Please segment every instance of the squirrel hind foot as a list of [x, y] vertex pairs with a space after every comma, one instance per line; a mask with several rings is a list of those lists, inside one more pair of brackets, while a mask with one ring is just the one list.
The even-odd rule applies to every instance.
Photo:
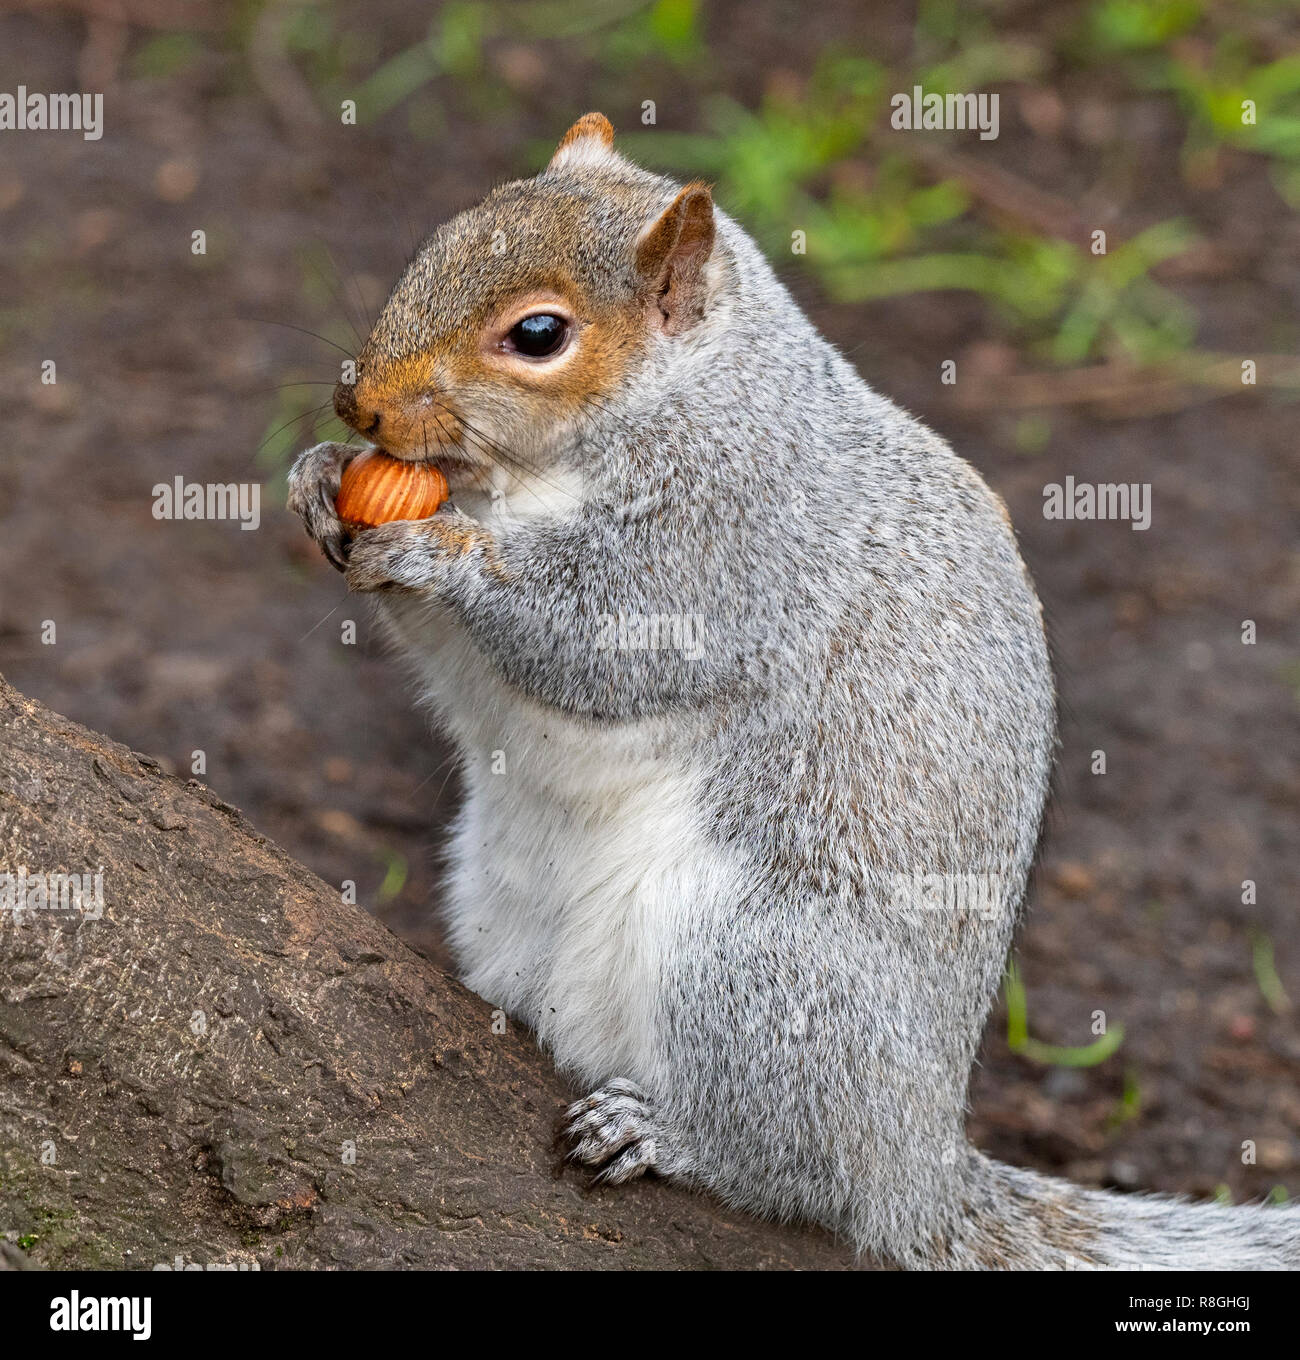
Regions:
[[651, 1101], [632, 1081], [618, 1078], [567, 1109], [563, 1138], [572, 1145], [566, 1157], [596, 1170], [595, 1184], [621, 1184], [651, 1171], [660, 1172], [665, 1169], [660, 1149], [659, 1131]]

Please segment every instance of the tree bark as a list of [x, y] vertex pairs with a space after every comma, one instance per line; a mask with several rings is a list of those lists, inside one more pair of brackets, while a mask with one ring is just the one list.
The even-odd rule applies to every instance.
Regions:
[[[24, 878], [21, 908], [0, 914], [0, 1251], [7, 1263], [110, 1268], [170, 1264], [299, 1267], [845, 1268], [853, 1257], [822, 1232], [760, 1223], [660, 1181], [596, 1190], [553, 1149], [558, 1114], [573, 1095], [515, 1023], [496, 1034], [491, 1009], [255, 831], [242, 815], [201, 784], [168, 776], [154, 762], [27, 701], [0, 678], [0, 873]], [[102, 916], [90, 892], [78, 912], [41, 906], [39, 888], [52, 874], [102, 872]]]

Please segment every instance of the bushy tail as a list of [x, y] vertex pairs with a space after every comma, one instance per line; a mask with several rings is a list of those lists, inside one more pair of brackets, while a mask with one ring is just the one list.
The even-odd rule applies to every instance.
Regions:
[[1030, 1171], [1012, 1168], [973, 1152], [960, 1228], [944, 1246], [943, 1258], [930, 1263], [948, 1269], [1184, 1269], [1263, 1270], [1300, 1268], [1300, 1205], [1225, 1206], [1173, 1197], [1088, 1190]]

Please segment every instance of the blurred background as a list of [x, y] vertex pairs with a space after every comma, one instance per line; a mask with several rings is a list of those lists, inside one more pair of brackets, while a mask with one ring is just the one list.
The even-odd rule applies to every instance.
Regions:
[[[1050, 619], [1064, 702], [1059, 785], [1019, 961], [992, 1022], [973, 1090], [973, 1136], [997, 1156], [1095, 1183], [1239, 1198], [1300, 1193], [1300, 939], [1296, 927], [1300, 790], [1300, 483], [1296, 426], [1300, 330], [1300, 13], [1281, 0], [1084, 0], [1080, 3], [935, 3], [473, 0], [442, 4], [149, 0], [0, 3], [0, 90], [103, 91], [103, 140], [68, 133], [0, 131], [0, 349], [6, 417], [0, 448], [0, 671], [32, 697], [206, 782], [329, 882], [356, 881], [360, 902], [444, 965], [434, 911], [439, 827], [456, 808], [456, 774], [374, 637], [368, 616], [283, 508], [285, 471], [297, 449], [337, 433], [329, 392], [419, 238], [502, 179], [535, 172], [576, 115], [603, 109], [628, 154], [673, 174], [709, 178], [719, 202], [753, 232], [804, 307], [873, 384], [941, 431], [1007, 501]], [[1043, 487], [1065, 480], [1151, 483], [1153, 527], [1044, 519]], [[924, 90], [999, 93], [1000, 136], [891, 129], [890, 96]], [[155, 520], [152, 486], [174, 480], [261, 484], [262, 525]]]

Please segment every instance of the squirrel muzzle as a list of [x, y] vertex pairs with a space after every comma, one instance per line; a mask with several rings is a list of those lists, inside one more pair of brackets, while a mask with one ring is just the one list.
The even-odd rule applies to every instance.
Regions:
[[387, 366], [377, 373], [362, 373], [355, 383], [338, 382], [334, 392], [334, 410], [344, 423], [394, 457], [415, 460], [437, 458], [439, 451], [460, 443], [462, 427], [447, 402], [439, 397], [432, 379], [432, 364], [427, 356], [414, 356]]

